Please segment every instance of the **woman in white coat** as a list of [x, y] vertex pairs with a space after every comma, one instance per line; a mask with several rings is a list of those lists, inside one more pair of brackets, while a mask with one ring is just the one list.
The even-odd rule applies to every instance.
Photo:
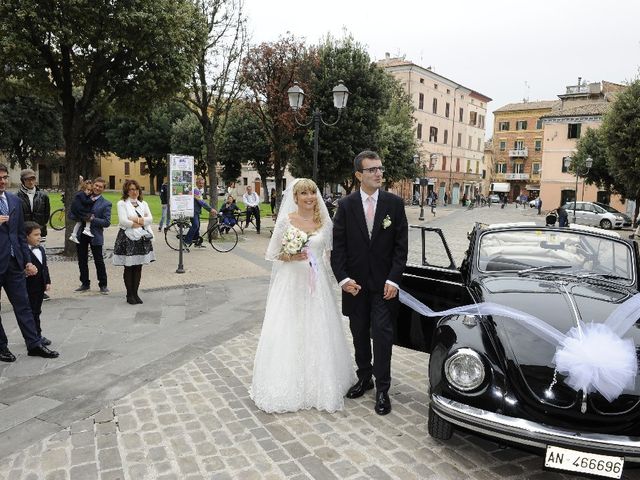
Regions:
[[151, 227], [152, 217], [148, 204], [142, 200], [142, 194], [139, 183], [131, 179], [124, 182], [122, 199], [117, 204], [120, 229], [117, 236], [114, 247], [113, 265], [124, 266], [123, 277], [127, 294], [127, 304], [139, 304], [144, 303], [137, 294], [141, 279], [142, 266], [155, 260], [155, 256], [152, 243], [153, 235]]

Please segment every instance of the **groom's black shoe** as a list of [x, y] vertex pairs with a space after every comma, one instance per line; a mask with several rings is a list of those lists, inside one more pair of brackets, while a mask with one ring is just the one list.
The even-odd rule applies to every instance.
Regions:
[[348, 391], [346, 395], [347, 398], [354, 399], [363, 396], [366, 391], [373, 389], [374, 385], [370, 377], [368, 378], [363, 378], [359, 379], [357, 383], [352, 386]]
[[379, 415], [385, 415], [391, 412], [391, 404], [390, 399], [387, 392], [377, 392], [376, 397], [375, 412]]

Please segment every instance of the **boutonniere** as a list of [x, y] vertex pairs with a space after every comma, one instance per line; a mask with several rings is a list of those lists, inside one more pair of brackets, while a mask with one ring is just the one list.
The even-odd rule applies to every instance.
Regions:
[[389, 215], [386, 215], [382, 222], [382, 225], [384, 229], [387, 229], [392, 223], [391, 219], [390, 219]]

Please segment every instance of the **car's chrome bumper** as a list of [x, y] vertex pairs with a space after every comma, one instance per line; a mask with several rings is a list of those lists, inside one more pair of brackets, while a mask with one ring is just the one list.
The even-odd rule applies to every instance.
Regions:
[[469, 406], [437, 395], [432, 395], [430, 404], [439, 416], [455, 425], [480, 433], [509, 442], [543, 449], [550, 445], [612, 455], [623, 456], [627, 462], [640, 463], [640, 437], [576, 432], [562, 429], [526, 420], [499, 414]]

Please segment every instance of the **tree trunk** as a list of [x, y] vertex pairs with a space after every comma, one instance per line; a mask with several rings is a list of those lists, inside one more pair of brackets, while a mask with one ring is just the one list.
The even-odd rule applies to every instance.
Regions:
[[149, 177], [150, 177], [149, 182], [149, 195], [155, 195], [155, 184], [154, 182], [155, 178], [153, 174], [150, 170]]
[[260, 174], [261, 182], [263, 187], [264, 195], [264, 203], [270, 203], [270, 195], [267, 183], [267, 176], [263, 174]]

